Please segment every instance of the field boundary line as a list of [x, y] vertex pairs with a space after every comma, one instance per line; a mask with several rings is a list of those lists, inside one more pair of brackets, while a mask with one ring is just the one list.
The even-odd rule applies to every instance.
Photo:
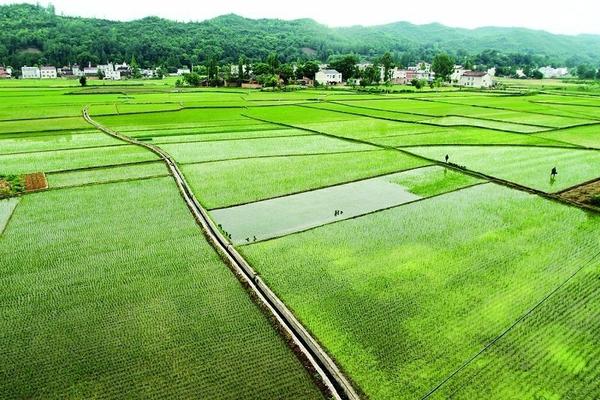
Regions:
[[[392, 172], [387, 172], [367, 177], [363, 177], [329, 185], [321, 186], [315, 188], [297, 191], [275, 196], [241, 203], [234, 204], [232, 205], [208, 209], [208, 211], [224, 210], [237, 207], [264, 201], [272, 200], [305, 193], [316, 191], [333, 187], [341, 186], [346, 184], [355, 183], [371, 179], [379, 178], [395, 174], [431, 167], [433, 165], [428, 164], [426, 165], [419, 166], [411, 168], [396, 170]], [[379, 149], [375, 151], [385, 151], [380, 149]]]
[[[450, 101], [445, 101], [437, 99], [430, 99], [416, 98], [415, 100], [426, 102], [430, 102], [448, 104], [462, 106], [468, 106], [480, 108], [497, 110], [519, 112], [529, 114], [549, 116], [558, 116], [554, 114], [525, 110], [518, 110], [510, 108], [505, 108], [501, 107], [484, 105], [478, 104], [458, 103]], [[591, 124], [592, 125], [600, 123], [597, 119], [592, 118], [588, 118], [580, 117], [583, 119], [594, 121], [596, 122]], [[577, 117], [574, 117], [558, 115], [559, 117], [564, 118], [577, 119]], [[525, 94], [520, 97], [527, 97]], [[528, 103], [532, 103], [532, 101], [528, 101]], [[581, 124], [576, 126], [582, 126]]]
[[[401, 145], [395, 147], [403, 148], [426, 147], [516, 147], [537, 148], [554, 149], [575, 150], [579, 151], [583, 150], [588, 151], [595, 151], [599, 149], [586, 147], [575, 145], [570, 146], [564, 145], [550, 145], [538, 144], [536, 145], [532, 144], [510, 143], [503, 144], [503, 143], [470, 144], [468, 143], [446, 144], [442, 143], [435, 143], [431, 144], [423, 144]], [[396, 137], [403, 137], [401, 136], [393, 136]]]
[[[154, 144], [161, 145], [181, 144], [194, 143], [202, 143], [223, 142], [240, 140], [241, 141], [251, 140], [266, 139], [279, 138], [302, 137], [314, 136], [314, 134], [307, 134], [289, 135], [261, 136], [236, 138], [235, 139], [227, 138], [218, 139], [198, 140], [183, 141], [163, 142], [152, 140], [146, 140], [149, 138], [151, 139], [155, 136], [147, 136], [137, 137], [138, 140], [146, 142], [150, 142]], [[169, 137], [167, 136], [157, 136], [160, 138]], [[216, 134], [230, 133], [228, 132], [224, 132], [222, 133], [218, 133]], [[177, 134], [172, 136], [178, 136]]]
[[498, 335], [478, 352], [461, 365], [461, 366], [445, 378], [436, 386], [423, 396], [421, 400], [427, 399], [440, 389], [441, 387], [468, 366], [482, 354], [495, 345], [500, 340], [513, 330], [520, 323], [533, 313], [555, 294], [566, 285], [582, 270], [592, 264], [595, 259], [600, 256], [600, 250], [590, 258], [590, 259], [577, 269], [561, 283], [547, 294], [531, 308], [523, 314], [508, 327], [506, 328]]
[[287, 158], [309, 156], [321, 156], [341, 154], [363, 153], [370, 152], [377, 152], [382, 150], [378, 148], [373, 148], [375, 149], [371, 149], [348, 151], [325, 152], [311, 153], [289, 154], [263, 155], [255, 156], [236, 157], [225, 159], [221, 159], [201, 161], [181, 162], [180, 161], [179, 165], [188, 165], [201, 164], [234, 161], [248, 160], [259, 159], [278, 158], [285, 157]]
[[108, 181], [94, 182], [90, 182], [79, 184], [60, 186], [49, 187], [44, 191], [51, 191], [69, 189], [91, 186], [102, 185], [117, 183], [137, 181], [148, 180], [162, 178], [172, 176], [168, 173], [164, 173], [166, 174], [139, 177], [125, 178], [117, 179]]
[[[248, 116], [248, 117], [256, 120], [309, 131], [323, 135], [362, 144], [370, 144], [385, 150], [394, 150], [410, 156], [425, 160], [433, 165], [444, 166], [453, 170], [458, 171], [476, 178], [489, 181], [510, 188], [542, 197], [562, 204], [567, 205], [595, 213], [598, 213], [598, 209], [566, 199], [552, 193], [547, 193], [540, 190], [524, 186], [520, 184], [489, 175], [476, 171], [460, 167], [452, 163], [446, 163], [411, 152], [400, 147], [396, 147], [378, 144], [358, 139], [345, 137], [319, 131], [314, 129], [291, 125], [283, 123], [265, 120], [256, 117]], [[585, 149], [577, 148], [573, 149], [582, 151]], [[587, 151], [594, 151], [592, 149]]]
[[[341, 219], [324, 223], [319, 225], [309, 227], [296, 231], [279, 235], [265, 239], [245, 244], [241, 243], [237, 246], [242, 247], [247, 247], [255, 244], [267, 242], [286, 237], [303, 233], [327, 226], [364, 217], [402, 207], [411, 205], [464, 190], [483, 185], [490, 184], [488, 181], [482, 181], [441, 193], [426, 197], [423, 197], [403, 203], [398, 204], [375, 210], [369, 211], [364, 213]], [[399, 171], [398, 173], [406, 172], [404, 171]], [[321, 189], [326, 189], [326, 187]]]
[[[402, 120], [379, 116], [362, 114], [348, 111], [325, 109], [316, 107], [309, 105], [299, 105], [296, 107], [301, 107], [321, 110], [322, 111], [326, 111], [365, 117], [368, 118], [383, 120], [394, 122], [412, 124], [429, 126], [441, 128], [476, 128], [512, 134], [527, 135], [551, 131], [551, 128], [534, 132], [519, 132], [506, 129], [471, 125], [460, 124], [448, 125], [436, 124], [432, 122], [420, 121], [412, 121]], [[451, 116], [446, 115], [441, 117], [437, 116], [431, 117], [430, 119], [450, 117]], [[460, 116], [464, 118], [476, 119], [476, 118]], [[385, 112], [385, 110], [377, 110], [380, 111]], [[489, 121], [493, 123], [498, 121]], [[514, 125], [520, 125], [518, 124], [511, 123]]]
[[[351, 105], [343, 103], [339, 101], [328, 101], [328, 103], [342, 105], [349, 107], [372, 110], [375, 111], [388, 112], [392, 113], [413, 115], [433, 118], [454, 117], [473, 119], [485, 121], [495, 122], [516, 125], [529, 126], [537, 128], [552, 129], [557, 127], [547, 125], [526, 123], [510, 121], [480, 116], [472, 116], [457, 114], [452, 114], [437, 115], [418, 113], [409, 111], [389, 110], [372, 107]], [[518, 113], [521, 111], [505, 110]], [[433, 100], [421, 100], [425, 101], [436, 102]], [[446, 104], [457, 105], [453, 103], [444, 103]], [[574, 127], [579, 125], [573, 125], [568, 127]], [[520, 133], [524, 135], [529, 133]], [[467, 105], [465, 106], [469, 107], [472, 105]], [[481, 128], [490, 129], [486, 127]], [[415, 99], [417, 102], [419, 99]]]
[[80, 147], [68, 148], [48, 149], [36, 151], [26, 151], [16, 152], [4, 153], [0, 153], [0, 156], [23, 155], [26, 154], [47, 153], [67, 151], [72, 151], [90, 149], [95, 149], [107, 147], [115, 147], [128, 146], [124, 143], [119, 143], [117, 144], [97, 145]]
[[12, 209], [3, 226], [0, 226], [0, 238], [7, 229], [14, 215], [17, 208], [21, 202], [22, 200], [21, 196], [12, 196], [2, 199], [0, 199], [0, 201], [10, 201], [14, 199], [16, 199], [16, 203], [14, 207]]
[[83, 110], [83, 116], [87, 122], [103, 132], [124, 141], [146, 148], [163, 159], [170, 171], [188, 207], [206, 235], [217, 251], [225, 257], [236, 272], [237, 276], [241, 278], [264, 307], [268, 310], [278, 323], [281, 328], [290, 336], [294, 344], [316, 372], [320, 375], [323, 383], [336, 399], [358, 400], [360, 397], [348, 380], [325, 351], [300, 323], [285, 305], [265, 283], [249, 264], [227, 240], [214, 223], [207, 212], [198, 202], [184, 176], [175, 162], [168, 153], [156, 146], [141, 142], [114, 131], [94, 121], [88, 114], [86, 106]]
[[588, 181], [577, 184], [557, 192], [554, 192], [554, 194], [559, 195], [561, 195], [565, 193], [576, 189], [580, 187], [589, 185], [596, 182], [600, 182], [600, 175], [599, 177], [592, 179], [588, 180]]

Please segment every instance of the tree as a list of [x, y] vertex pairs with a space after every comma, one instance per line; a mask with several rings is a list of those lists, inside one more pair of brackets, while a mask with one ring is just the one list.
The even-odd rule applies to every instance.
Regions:
[[474, 67], [474, 65], [471, 59], [469, 58], [467, 58], [465, 62], [464, 67], [467, 70], [472, 70]]
[[278, 85], [279, 81], [277, 76], [275, 75], [268, 74], [266, 75], [261, 76], [259, 81], [263, 86], [268, 87], [275, 87]]
[[362, 72], [362, 76], [361, 83], [362, 85], [364, 81], [364, 86], [378, 84], [380, 80], [380, 70], [379, 66], [375, 64], [376, 65], [371, 65], [367, 67]]
[[356, 69], [356, 65], [358, 62], [358, 56], [354, 54], [349, 54], [340, 56], [330, 59], [329, 63], [329, 67], [336, 70], [341, 73], [344, 80], [347, 80], [351, 78], [355, 77]]
[[81, 76], [79, 80], [80, 85], [83, 87], [87, 85], [87, 78], [85, 76]]
[[581, 79], [594, 79], [596, 75], [596, 71], [593, 68], [586, 64], [582, 64], [577, 67], [577, 76]]
[[390, 71], [394, 66], [394, 61], [392, 56], [391, 53], [387, 52], [381, 57], [380, 63], [383, 68], [384, 72], [384, 81], [386, 82], [390, 81], [391, 77]]
[[103, 80], [105, 77], [105, 75], [103, 71], [102, 70], [98, 70], [97, 75], [97, 76], [99, 80]]
[[291, 64], [284, 64], [279, 67], [279, 75], [286, 85], [289, 83], [290, 79], [294, 77], [294, 70]]
[[241, 83], [245, 79], [246, 69], [247, 69], [246, 64], [246, 60], [245, 56], [240, 56], [238, 60], [238, 83]]
[[206, 65], [208, 79], [211, 86], [217, 86], [219, 78], [218, 80], [219, 69], [218, 60], [216, 56], [212, 55], [208, 57]]
[[436, 77], [440, 78], [444, 81], [449, 81], [450, 76], [453, 72], [454, 68], [454, 61], [451, 57], [444, 53], [442, 53], [435, 56], [433, 60], [432, 67], [432, 71], [436, 73]]
[[277, 53], [273, 52], [271, 53], [270, 53], [266, 60], [266, 64], [270, 67], [270, 70], [271, 74], [275, 74], [278, 72], [280, 64], [279, 57], [278, 59]]
[[191, 72], [191, 73], [183, 75], [183, 82], [190, 86], [200, 86], [202, 82], [202, 79], [200, 75], [194, 72]]
[[537, 80], [543, 79], [543, 73], [536, 69], [532, 69], [534, 70], [531, 70], [529, 76], [534, 79], [539, 79]]
[[139, 79], [142, 77], [139, 66], [134, 55], [132, 58], [130, 64], [131, 69], [132, 73], [132, 77], [135, 79]]
[[304, 76], [310, 79], [314, 80], [316, 73], [319, 71], [320, 67], [319, 68], [319, 63], [315, 61], [307, 61], [302, 67], [302, 72]]
[[414, 78], [416, 79], [411, 80], [411, 84], [417, 89], [419, 89], [419, 90], [423, 88], [427, 82], [423, 80], [421, 80]]
[[599, 79], [600, 81], [600, 68], [599, 68], [596, 74], [596, 79]]
[[253, 65], [253, 73], [257, 76], [266, 75], [270, 73], [271, 69], [269, 65], [265, 63], [260, 62]]

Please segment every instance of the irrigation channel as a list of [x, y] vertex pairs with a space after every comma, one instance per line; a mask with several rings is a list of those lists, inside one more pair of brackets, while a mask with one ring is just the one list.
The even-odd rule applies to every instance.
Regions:
[[260, 302], [273, 316], [284, 332], [288, 334], [297, 348], [320, 376], [324, 383], [335, 399], [344, 400], [359, 400], [359, 396], [348, 380], [325, 351], [301, 324], [284, 304], [264, 282], [248, 263], [228, 241], [210, 218], [207, 212], [198, 202], [185, 178], [176, 163], [168, 153], [155, 145], [139, 141], [135, 139], [108, 128], [93, 120], [89, 115], [88, 106], [83, 109], [83, 117], [86, 121], [97, 129], [111, 136], [127, 143], [143, 147], [158, 155], [166, 164], [179, 189], [180, 193], [194, 217], [205, 233], [216, 250], [224, 256], [236, 272], [236, 274], [248, 287]]

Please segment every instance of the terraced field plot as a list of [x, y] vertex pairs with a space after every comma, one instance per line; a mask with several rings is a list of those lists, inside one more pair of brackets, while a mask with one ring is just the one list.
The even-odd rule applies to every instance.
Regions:
[[0, 284], [4, 289], [1, 296], [0, 340], [3, 344], [3, 356], [0, 360], [0, 398], [122, 397], [158, 397], [247, 398], [323, 398], [308, 374], [200, 233], [169, 177], [150, 180], [59, 190], [27, 196], [22, 200], [0, 242], [0, 257], [3, 261]]
[[162, 161], [154, 161], [156, 162], [143, 163], [121, 166], [101, 168], [53, 173], [48, 175], [49, 188], [57, 188], [86, 185], [100, 183], [104, 183], [127, 180], [152, 178], [166, 176], [168, 175], [168, 171], [165, 165]]
[[61, 131], [49, 133], [30, 133], [8, 134], [0, 135], [0, 155], [8, 154], [34, 152], [65, 150], [70, 149], [81, 149], [91, 147], [97, 147], [118, 145], [122, 145], [125, 143], [93, 130], [92, 129], [77, 131]]
[[[345, 90], [252, 91], [235, 89], [173, 88], [174, 81], [139, 81], [134, 85], [94, 82], [84, 89], [65, 81], [63, 87], [3, 80], [0, 95], [11, 103], [0, 111], [0, 175], [46, 172], [50, 190], [0, 201], [0, 287], [0, 377], [0, 398], [136, 398], [299, 399], [323, 398], [314, 371], [304, 368], [286, 341], [231, 273], [196, 225], [163, 161], [147, 149], [118, 140], [92, 127], [81, 117], [84, 106], [103, 126], [162, 148], [173, 156], [195, 196], [262, 278], [338, 365], [362, 397], [378, 400], [403, 398], [570, 399], [598, 398], [598, 277], [600, 262], [600, 220], [597, 212], [537, 196], [508, 184], [512, 182], [552, 194], [600, 177], [600, 152], [596, 133], [599, 99], [576, 93], [517, 95], [506, 92], [444, 90], [375, 95]], [[477, 178], [477, 171], [491, 176], [491, 183]], [[558, 167], [558, 176], [551, 181], [550, 168]], [[443, 163], [447, 153], [453, 166]]]
[[248, 158], [270, 157], [281, 155], [298, 155], [368, 151], [375, 151], [376, 147], [318, 135], [296, 136], [277, 138], [269, 138], [238, 140], [224, 140], [218, 141], [161, 145], [161, 147], [174, 157], [179, 163], [195, 163], [220, 160]]
[[551, 110], [536, 106], [528, 101], [530, 97], [498, 96], [475, 97], [463, 96], [443, 96], [424, 101], [406, 99], [398, 100], [354, 101], [343, 102], [343, 104], [371, 109], [391, 111], [399, 113], [413, 113], [420, 116], [430, 116], [445, 117], [450, 116], [475, 118], [500, 122], [536, 125], [540, 127], [557, 128], [566, 127], [590, 122], [588, 117], [582, 117], [575, 114], [566, 116], [554, 115]]
[[182, 170], [201, 203], [208, 209], [220, 208], [247, 203], [324, 187], [428, 165], [430, 163], [393, 151], [382, 150], [339, 154], [260, 158], [236, 160], [187, 165], [182, 166]]
[[142, 162], [142, 161], [157, 160], [157, 156], [145, 150], [135, 146], [129, 145], [125, 146], [118, 146], [99, 148], [89, 148], [70, 150], [63, 150], [27, 153], [21, 153], [6, 155], [0, 155], [0, 166], [1, 164], [4, 172], [10, 174], [19, 174], [35, 172], [54, 172], [95, 167]]
[[[451, 162], [467, 167], [468, 169], [513, 182], [549, 193], [561, 191], [568, 188], [600, 177], [600, 152], [593, 150], [547, 148], [535, 147], [469, 146], [454, 147], [450, 146], [440, 147], [433, 146], [429, 147], [410, 147], [410, 152], [432, 159], [443, 160], [446, 154], [450, 156]], [[550, 172], [555, 166], [558, 171], [558, 175], [555, 179], [551, 179]]]
[[214, 210], [210, 214], [225, 232], [230, 233], [235, 244], [243, 244], [272, 238], [359, 216], [442, 193], [478, 183], [477, 179], [438, 167], [427, 167], [325, 188], [234, 207]]
[[20, 198], [10, 198], [8, 199], [0, 200], [0, 236], [3, 233], [15, 209], [19, 202]]
[[537, 136], [552, 140], [556, 140], [580, 146], [600, 149], [600, 125], [592, 125], [590, 126], [585, 126], [537, 134]]
[[[241, 250], [263, 277], [331, 352], [341, 365], [369, 397], [381, 399], [396, 398], [420, 398], [425, 395], [584, 264], [598, 263], [597, 255], [600, 244], [600, 220], [577, 210], [547, 201], [534, 196], [487, 184], [446, 195], [274, 240], [243, 246]], [[534, 388], [538, 380], [530, 380], [529, 384]]]

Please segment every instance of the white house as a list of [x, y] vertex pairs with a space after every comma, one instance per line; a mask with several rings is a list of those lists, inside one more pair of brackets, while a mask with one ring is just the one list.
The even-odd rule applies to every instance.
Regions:
[[83, 74], [84, 76], [93, 77], [98, 75], [98, 67], [94, 67], [90, 64], [88, 67], [84, 67], [83, 72]]
[[58, 76], [56, 67], [52, 66], [44, 66], [40, 68], [40, 75], [41, 79], [56, 79]]
[[104, 80], [120, 80], [121, 78], [121, 72], [115, 68], [115, 66], [111, 63], [107, 63], [109, 64], [102, 65], [98, 65], [97, 67], [97, 71], [102, 73], [104, 77]]
[[323, 85], [334, 85], [342, 83], [342, 74], [334, 69], [324, 69], [317, 72], [315, 76], [315, 81]]
[[[230, 72], [232, 77], [233, 76], [238, 77], [239, 71], [239, 65], [235, 65], [233, 63], [230, 67]], [[242, 70], [244, 74], [250, 74], [251, 72], [250, 67], [251, 66], [243, 64], [245, 65], [242, 65]], [[297, 67], [295, 64], [293, 67], [295, 72]]]
[[465, 71], [460, 77], [458, 83], [461, 86], [476, 88], [489, 88], [493, 86], [493, 82], [492, 78], [489, 73], [485, 72], [475, 71]]
[[564, 67], [554, 68], [550, 66], [546, 66], [538, 69], [538, 71], [542, 73], [543, 77], [548, 79], [551, 78], [560, 78], [569, 75], [569, 71], [568, 68]]
[[12, 77], [12, 70], [10, 67], [6, 67], [0, 66], [0, 79], [7, 79]]
[[450, 81], [454, 83], [458, 83], [460, 79], [460, 78], [464, 73], [468, 71], [461, 65], [455, 65], [453, 71], [453, 72], [450, 76]]
[[190, 70], [188, 67], [185, 67], [177, 69], [177, 71], [176, 75], [179, 76], [180, 76], [191, 73], [190, 72]]
[[22, 75], [22, 79], [40, 79], [41, 77], [40, 68], [36, 67], [32, 67], [24, 66], [21, 69]]
[[[390, 83], [403, 85], [408, 83], [408, 70], [402, 69], [396, 67], [390, 69], [389, 74]], [[380, 66], [380, 80], [385, 82], [385, 68]]]

